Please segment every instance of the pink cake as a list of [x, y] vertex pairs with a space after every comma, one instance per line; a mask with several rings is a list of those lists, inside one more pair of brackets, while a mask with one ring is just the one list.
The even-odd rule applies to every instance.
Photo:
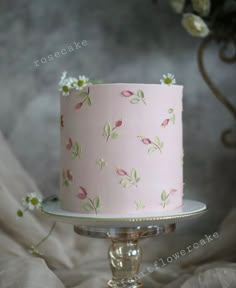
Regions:
[[89, 84], [86, 77], [65, 79], [65, 74], [61, 81], [61, 188], [60, 197], [62, 209], [73, 212], [97, 214], [136, 214], [145, 215], [155, 212], [160, 212], [174, 210], [182, 205], [183, 193], [183, 159], [182, 136], [182, 86], [176, 85], [146, 84], [117, 83], [113, 84]]

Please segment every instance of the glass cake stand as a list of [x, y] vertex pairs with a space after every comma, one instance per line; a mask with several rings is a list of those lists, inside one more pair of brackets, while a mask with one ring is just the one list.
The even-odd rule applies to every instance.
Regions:
[[142, 256], [142, 251], [139, 245], [139, 240], [170, 233], [175, 231], [176, 225], [180, 221], [193, 219], [201, 215], [207, 211], [207, 206], [203, 203], [191, 200], [184, 200], [182, 207], [173, 211], [160, 213], [161, 212], [147, 214], [142, 216], [133, 214], [128, 216], [118, 215], [97, 215], [74, 213], [68, 212], [60, 208], [60, 201], [57, 196], [50, 196], [43, 201], [42, 208], [42, 212], [57, 222], [62, 222], [74, 225], [74, 230], [76, 234], [96, 238], [111, 239], [111, 244], [108, 250], [108, 257], [112, 274], [112, 279], [108, 283], [108, 287], [115, 288], [125, 287], [130, 288], [138, 288], [143, 287], [138, 274]]

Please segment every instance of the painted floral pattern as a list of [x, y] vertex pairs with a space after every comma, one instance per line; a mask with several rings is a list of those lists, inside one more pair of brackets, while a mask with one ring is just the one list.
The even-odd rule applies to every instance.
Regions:
[[80, 102], [79, 102], [75, 105], [75, 109], [77, 110], [81, 109], [84, 104], [88, 104], [86, 105], [91, 106], [92, 104], [91, 98], [89, 93], [90, 93], [89, 87], [88, 86], [88, 90], [87, 92], [85, 91], [79, 92], [78, 95], [80, 98], [81, 99]]
[[87, 191], [84, 187], [80, 186], [80, 191], [77, 195], [78, 198], [83, 201], [82, 208], [86, 211], [88, 212], [93, 211], [96, 213], [94, 214], [98, 214], [98, 212], [101, 207], [101, 200], [99, 196], [96, 197], [92, 200], [90, 197], [89, 199]]
[[145, 208], [145, 205], [143, 201], [141, 200], [136, 200], [134, 203], [137, 210], [140, 210]]
[[101, 169], [99, 170], [103, 170], [104, 167], [107, 166], [107, 162], [102, 158], [101, 158], [96, 161], [96, 165]]
[[116, 124], [112, 127], [112, 125], [108, 122], [106, 122], [106, 123], [103, 130], [103, 135], [106, 139], [106, 141], [107, 143], [110, 138], [112, 139], [116, 139], [119, 138], [120, 135], [115, 131], [117, 128], [121, 127], [123, 123], [122, 120], [118, 120], [114, 123]]
[[141, 102], [146, 105], [145, 96], [143, 90], [140, 89], [136, 92], [134, 92], [129, 90], [125, 90], [120, 93], [125, 97], [130, 98], [131, 98], [130, 101], [131, 104], [137, 104]]
[[71, 170], [67, 169], [69, 170], [63, 170], [62, 175], [63, 185], [67, 187], [69, 187], [71, 183], [73, 180], [73, 176]]
[[169, 117], [164, 120], [161, 125], [161, 126], [165, 128], [170, 122], [173, 124], [175, 124], [175, 114], [173, 108], [171, 108], [168, 110], [169, 116]]
[[125, 188], [128, 188], [134, 185], [137, 187], [137, 183], [139, 182], [141, 178], [138, 175], [136, 169], [133, 168], [129, 175], [124, 169], [118, 168], [117, 167], [116, 172], [117, 174], [122, 177], [122, 178], [119, 183]]
[[73, 142], [71, 138], [70, 139], [69, 137], [66, 145], [66, 149], [69, 151], [71, 151], [72, 157], [73, 159], [80, 158], [81, 150], [81, 148], [78, 142], [77, 141]]
[[149, 138], [141, 136], [138, 136], [138, 138], [140, 138], [143, 144], [147, 145], [148, 147], [148, 153], [152, 153], [156, 151], [160, 151], [158, 152], [162, 153], [162, 150], [164, 146], [164, 144], [157, 135], [154, 139], [155, 140], [152, 140]]
[[178, 190], [172, 188], [169, 192], [166, 192], [166, 190], [163, 190], [161, 194], [161, 205], [164, 209], [169, 203], [170, 201], [170, 197]]

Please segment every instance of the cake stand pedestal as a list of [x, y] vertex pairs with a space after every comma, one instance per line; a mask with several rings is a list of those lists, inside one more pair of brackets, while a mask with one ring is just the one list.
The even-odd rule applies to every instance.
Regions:
[[142, 251], [139, 245], [139, 240], [143, 239], [171, 233], [175, 230], [177, 222], [198, 217], [207, 211], [206, 204], [196, 201], [188, 200], [184, 200], [182, 207], [173, 211], [162, 213], [155, 213], [144, 215], [131, 215], [127, 216], [119, 215], [97, 215], [74, 213], [68, 212], [61, 209], [59, 199], [55, 196], [51, 196], [44, 200], [42, 206], [42, 212], [56, 221], [67, 223], [74, 225], [74, 231], [78, 234], [84, 236], [96, 238], [111, 239], [111, 244], [108, 250], [108, 257], [112, 274], [112, 279], [108, 283], [108, 287], [115, 288], [127, 287], [128, 288], [139, 288], [143, 286], [140, 280], [139, 271], [142, 255]]

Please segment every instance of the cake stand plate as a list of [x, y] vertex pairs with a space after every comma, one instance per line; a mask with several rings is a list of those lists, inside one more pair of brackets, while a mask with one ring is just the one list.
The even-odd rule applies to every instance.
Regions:
[[191, 200], [184, 200], [182, 207], [173, 211], [152, 213], [142, 215], [138, 214], [122, 215], [96, 215], [77, 213], [73, 213], [65, 211], [60, 208], [60, 201], [57, 196], [50, 196], [43, 201], [41, 210], [46, 215], [58, 222], [70, 223], [74, 225], [74, 230], [77, 234], [89, 237], [97, 238], [110, 239], [111, 243], [108, 252], [108, 258], [112, 274], [112, 279], [108, 283], [108, 287], [115, 288], [139, 288], [143, 286], [140, 280], [139, 271], [142, 255], [142, 250], [138, 244], [141, 239], [168, 234], [175, 231], [176, 223], [184, 220], [196, 218], [207, 211], [207, 206], [203, 203]]
[[77, 225], [87, 226], [88, 227], [92, 226], [101, 227], [125, 227], [144, 226], [160, 224], [177, 223], [185, 219], [190, 219], [200, 215], [206, 212], [207, 208], [206, 204], [197, 201], [191, 200], [183, 200], [183, 206], [173, 211], [166, 212], [162, 212], [139, 214], [130, 214], [124, 215], [120, 214], [114, 215], [104, 214], [106, 215], [100, 214], [96, 215], [92, 214], [78, 213], [74, 213], [66, 211], [60, 208], [60, 201], [57, 196], [50, 196], [43, 201], [42, 208], [42, 212], [46, 214], [52, 218], [56, 221], [61, 222]]

